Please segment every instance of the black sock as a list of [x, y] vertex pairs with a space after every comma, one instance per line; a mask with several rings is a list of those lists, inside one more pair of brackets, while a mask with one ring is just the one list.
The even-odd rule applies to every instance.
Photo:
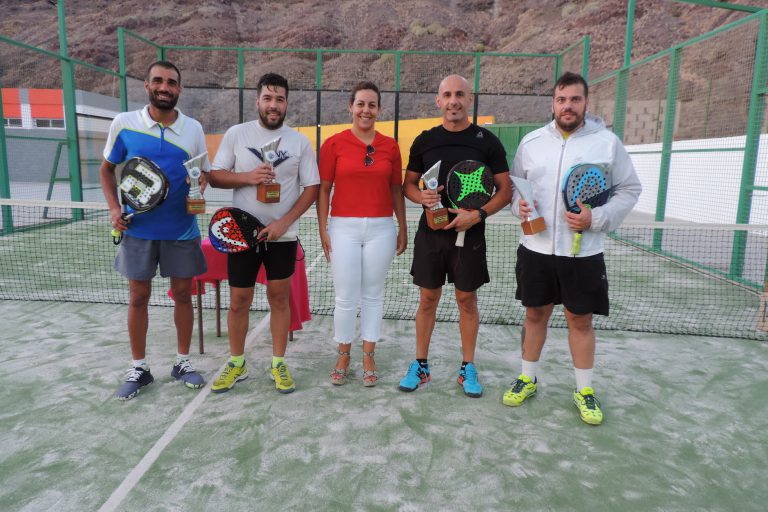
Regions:
[[416, 360], [417, 360], [422, 368], [428, 368], [428, 361], [426, 358], [422, 359], [417, 358]]
[[463, 361], [461, 365], [461, 370], [465, 370], [466, 366], [469, 362], [465, 361]]

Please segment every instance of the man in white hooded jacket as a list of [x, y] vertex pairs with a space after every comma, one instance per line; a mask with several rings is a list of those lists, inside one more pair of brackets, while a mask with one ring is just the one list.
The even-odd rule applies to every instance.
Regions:
[[[588, 113], [588, 85], [581, 75], [566, 72], [556, 82], [553, 95], [553, 121], [523, 138], [517, 150], [511, 175], [528, 180], [532, 186], [536, 210], [544, 219], [547, 230], [531, 235], [522, 235], [517, 254], [516, 273], [518, 285], [515, 296], [527, 309], [521, 336], [522, 372], [503, 397], [503, 404], [510, 406], [519, 406], [537, 391], [537, 367], [546, 338], [548, 321], [556, 304], [563, 304], [568, 326], [568, 339], [575, 370], [576, 384], [573, 399], [583, 421], [594, 426], [602, 423], [603, 414], [592, 384], [595, 344], [595, 335], [592, 323], [592, 314], [608, 315], [609, 310], [607, 277], [603, 255], [605, 233], [616, 229], [635, 205], [641, 192], [641, 185], [629, 156], [618, 137], [606, 128], [601, 119]], [[614, 190], [606, 205], [593, 208], [583, 207], [578, 214], [566, 211], [561, 190], [564, 177], [570, 168], [582, 162], [606, 166], [612, 174]], [[514, 215], [526, 221], [534, 208], [515, 189], [511, 208]], [[571, 256], [573, 237], [577, 231], [584, 231], [578, 256]]]

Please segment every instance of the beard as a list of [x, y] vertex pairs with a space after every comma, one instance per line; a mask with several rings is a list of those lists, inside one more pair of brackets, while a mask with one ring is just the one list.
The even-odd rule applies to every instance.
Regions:
[[[259, 116], [262, 125], [266, 128], [274, 130], [279, 128], [282, 126], [286, 116], [286, 114], [274, 110], [270, 111], [264, 111], [258, 110]], [[268, 115], [273, 112], [279, 115], [277, 121], [270, 121]]]
[[156, 93], [150, 92], [149, 97], [149, 101], [151, 105], [160, 110], [173, 110], [178, 102], [178, 96], [169, 95], [169, 98], [159, 98]]
[[566, 132], [572, 132], [581, 126], [584, 122], [585, 116], [585, 112], [580, 113], [573, 111], [567, 111], [567, 113], [571, 113], [574, 117], [573, 121], [569, 122], [565, 122], [563, 119], [565, 112], [564, 112], [559, 116], [555, 119], [556, 123], [560, 129]]

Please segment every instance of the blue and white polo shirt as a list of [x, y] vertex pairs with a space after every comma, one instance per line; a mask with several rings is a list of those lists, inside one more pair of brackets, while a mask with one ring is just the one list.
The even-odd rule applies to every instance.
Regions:
[[[186, 181], [187, 175], [183, 162], [206, 151], [204, 132], [199, 122], [185, 115], [177, 109], [178, 115], [177, 119], [171, 126], [164, 126], [151, 118], [148, 105], [141, 110], [117, 114], [111, 125], [103, 155], [106, 160], [116, 165], [120, 164], [133, 157], [140, 156], [155, 162], [163, 171], [168, 179], [170, 186], [168, 194], [164, 202], [154, 209], [133, 217], [128, 226], [127, 235], [139, 238], [154, 240], [185, 240], [197, 238], [200, 234], [195, 215], [186, 214], [186, 200], [189, 190], [189, 186]], [[207, 157], [203, 166], [204, 171], [211, 170]]]

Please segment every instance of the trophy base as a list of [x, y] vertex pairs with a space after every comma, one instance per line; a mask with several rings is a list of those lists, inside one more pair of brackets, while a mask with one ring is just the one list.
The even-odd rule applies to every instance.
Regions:
[[269, 184], [263, 184], [257, 185], [257, 200], [263, 203], [275, 203], [280, 202], [280, 184], [276, 183], [271, 183]]
[[448, 213], [446, 208], [440, 208], [436, 210], [427, 209], [425, 210], [426, 214], [427, 223], [430, 228], [434, 230], [438, 230], [441, 229], [449, 223]]
[[188, 214], [200, 214], [205, 213], [206, 209], [206, 203], [205, 199], [197, 199], [187, 198], [186, 205], [186, 210]]
[[537, 218], [527, 221], [521, 223], [522, 230], [524, 234], [528, 235], [532, 235], [546, 230], [546, 226], [545, 221], [543, 217], [537, 217]]

